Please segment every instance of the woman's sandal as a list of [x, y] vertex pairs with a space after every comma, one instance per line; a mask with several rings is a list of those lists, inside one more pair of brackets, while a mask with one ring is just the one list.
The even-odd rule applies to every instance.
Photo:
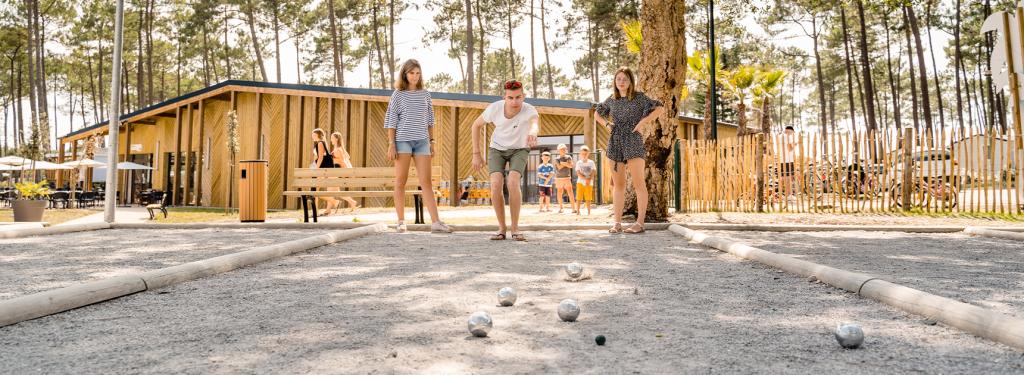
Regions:
[[629, 228], [623, 230], [624, 233], [635, 234], [643, 233], [645, 232], [645, 228], [643, 224], [634, 224], [634, 225], [629, 227]]
[[490, 238], [490, 240], [506, 240], [506, 234], [504, 233], [495, 233], [497, 234], [493, 234]]
[[526, 241], [526, 240], [525, 236], [521, 233], [513, 233], [511, 236], [513, 237], [511, 238], [517, 241]]
[[622, 233], [623, 231], [622, 226], [621, 228], [621, 223], [615, 223], [613, 227], [609, 229], [609, 231], [608, 232], [613, 234], [618, 233]]

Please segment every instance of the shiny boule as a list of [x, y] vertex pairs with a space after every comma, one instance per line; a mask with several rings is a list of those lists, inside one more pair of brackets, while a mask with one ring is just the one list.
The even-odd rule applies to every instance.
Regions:
[[517, 294], [514, 288], [508, 287], [504, 287], [499, 290], [497, 294], [500, 306], [510, 306], [514, 305], [517, 299]]
[[835, 336], [839, 344], [843, 347], [848, 349], [852, 349], [860, 347], [864, 340], [864, 333], [862, 329], [859, 325], [851, 323], [845, 323], [838, 326], [835, 332]]
[[580, 313], [580, 308], [578, 304], [575, 300], [571, 299], [565, 299], [560, 302], [557, 312], [560, 319], [567, 322], [571, 322], [575, 321], [578, 317]]
[[578, 263], [574, 262], [565, 266], [564, 269], [566, 273], [570, 278], [575, 279], [581, 277], [583, 273], [583, 266]]
[[468, 321], [468, 328], [471, 334], [477, 337], [486, 337], [493, 326], [492, 318], [486, 312], [480, 311], [471, 315]]

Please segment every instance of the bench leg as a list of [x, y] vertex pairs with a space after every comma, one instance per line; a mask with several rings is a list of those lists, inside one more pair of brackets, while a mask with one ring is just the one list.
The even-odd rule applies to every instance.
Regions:
[[303, 209], [304, 222], [307, 223], [309, 222], [308, 205], [307, 197], [305, 196], [301, 196], [301, 198]]
[[153, 210], [151, 208], [147, 208], [147, 209], [149, 216], [149, 220], [153, 220], [155, 219]]
[[424, 224], [423, 209], [423, 204], [421, 196], [417, 194], [418, 195], [414, 195], [414, 200], [415, 220], [415, 224]]
[[318, 222], [318, 212], [317, 201], [316, 197], [310, 197], [311, 202], [310, 207], [311, 205], [313, 221], [314, 223]]
[[161, 207], [160, 209], [162, 212], [165, 218], [166, 219], [168, 215], [168, 211], [167, 211], [166, 207]]

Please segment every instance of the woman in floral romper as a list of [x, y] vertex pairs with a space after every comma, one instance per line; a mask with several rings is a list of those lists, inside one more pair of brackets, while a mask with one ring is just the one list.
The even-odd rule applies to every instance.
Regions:
[[[613, 193], [614, 225], [608, 232], [613, 233], [641, 233], [645, 231], [644, 224], [648, 203], [648, 193], [645, 181], [645, 154], [643, 130], [664, 112], [664, 106], [660, 101], [654, 100], [635, 90], [635, 76], [629, 68], [621, 68], [615, 73], [613, 94], [597, 107], [597, 122], [609, 128], [611, 134], [607, 145], [607, 156], [613, 164]], [[631, 176], [637, 199], [638, 213], [636, 223], [623, 231], [621, 223], [625, 196], [627, 169]]]

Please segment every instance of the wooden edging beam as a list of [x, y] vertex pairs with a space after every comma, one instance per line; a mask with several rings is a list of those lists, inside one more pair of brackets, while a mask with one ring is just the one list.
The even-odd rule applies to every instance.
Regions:
[[1002, 343], [1020, 350], [1024, 350], [1024, 319], [1015, 318], [987, 309], [935, 295], [886, 281], [871, 275], [853, 272], [826, 266], [770, 252], [723, 238], [714, 237], [677, 225], [671, 225], [668, 230], [691, 241], [746, 259], [754, 261], [803, 277], [815, 276], [819, 280], [825, 283], [875, 300], [904, 311], [924, 316], [986, 339]]

